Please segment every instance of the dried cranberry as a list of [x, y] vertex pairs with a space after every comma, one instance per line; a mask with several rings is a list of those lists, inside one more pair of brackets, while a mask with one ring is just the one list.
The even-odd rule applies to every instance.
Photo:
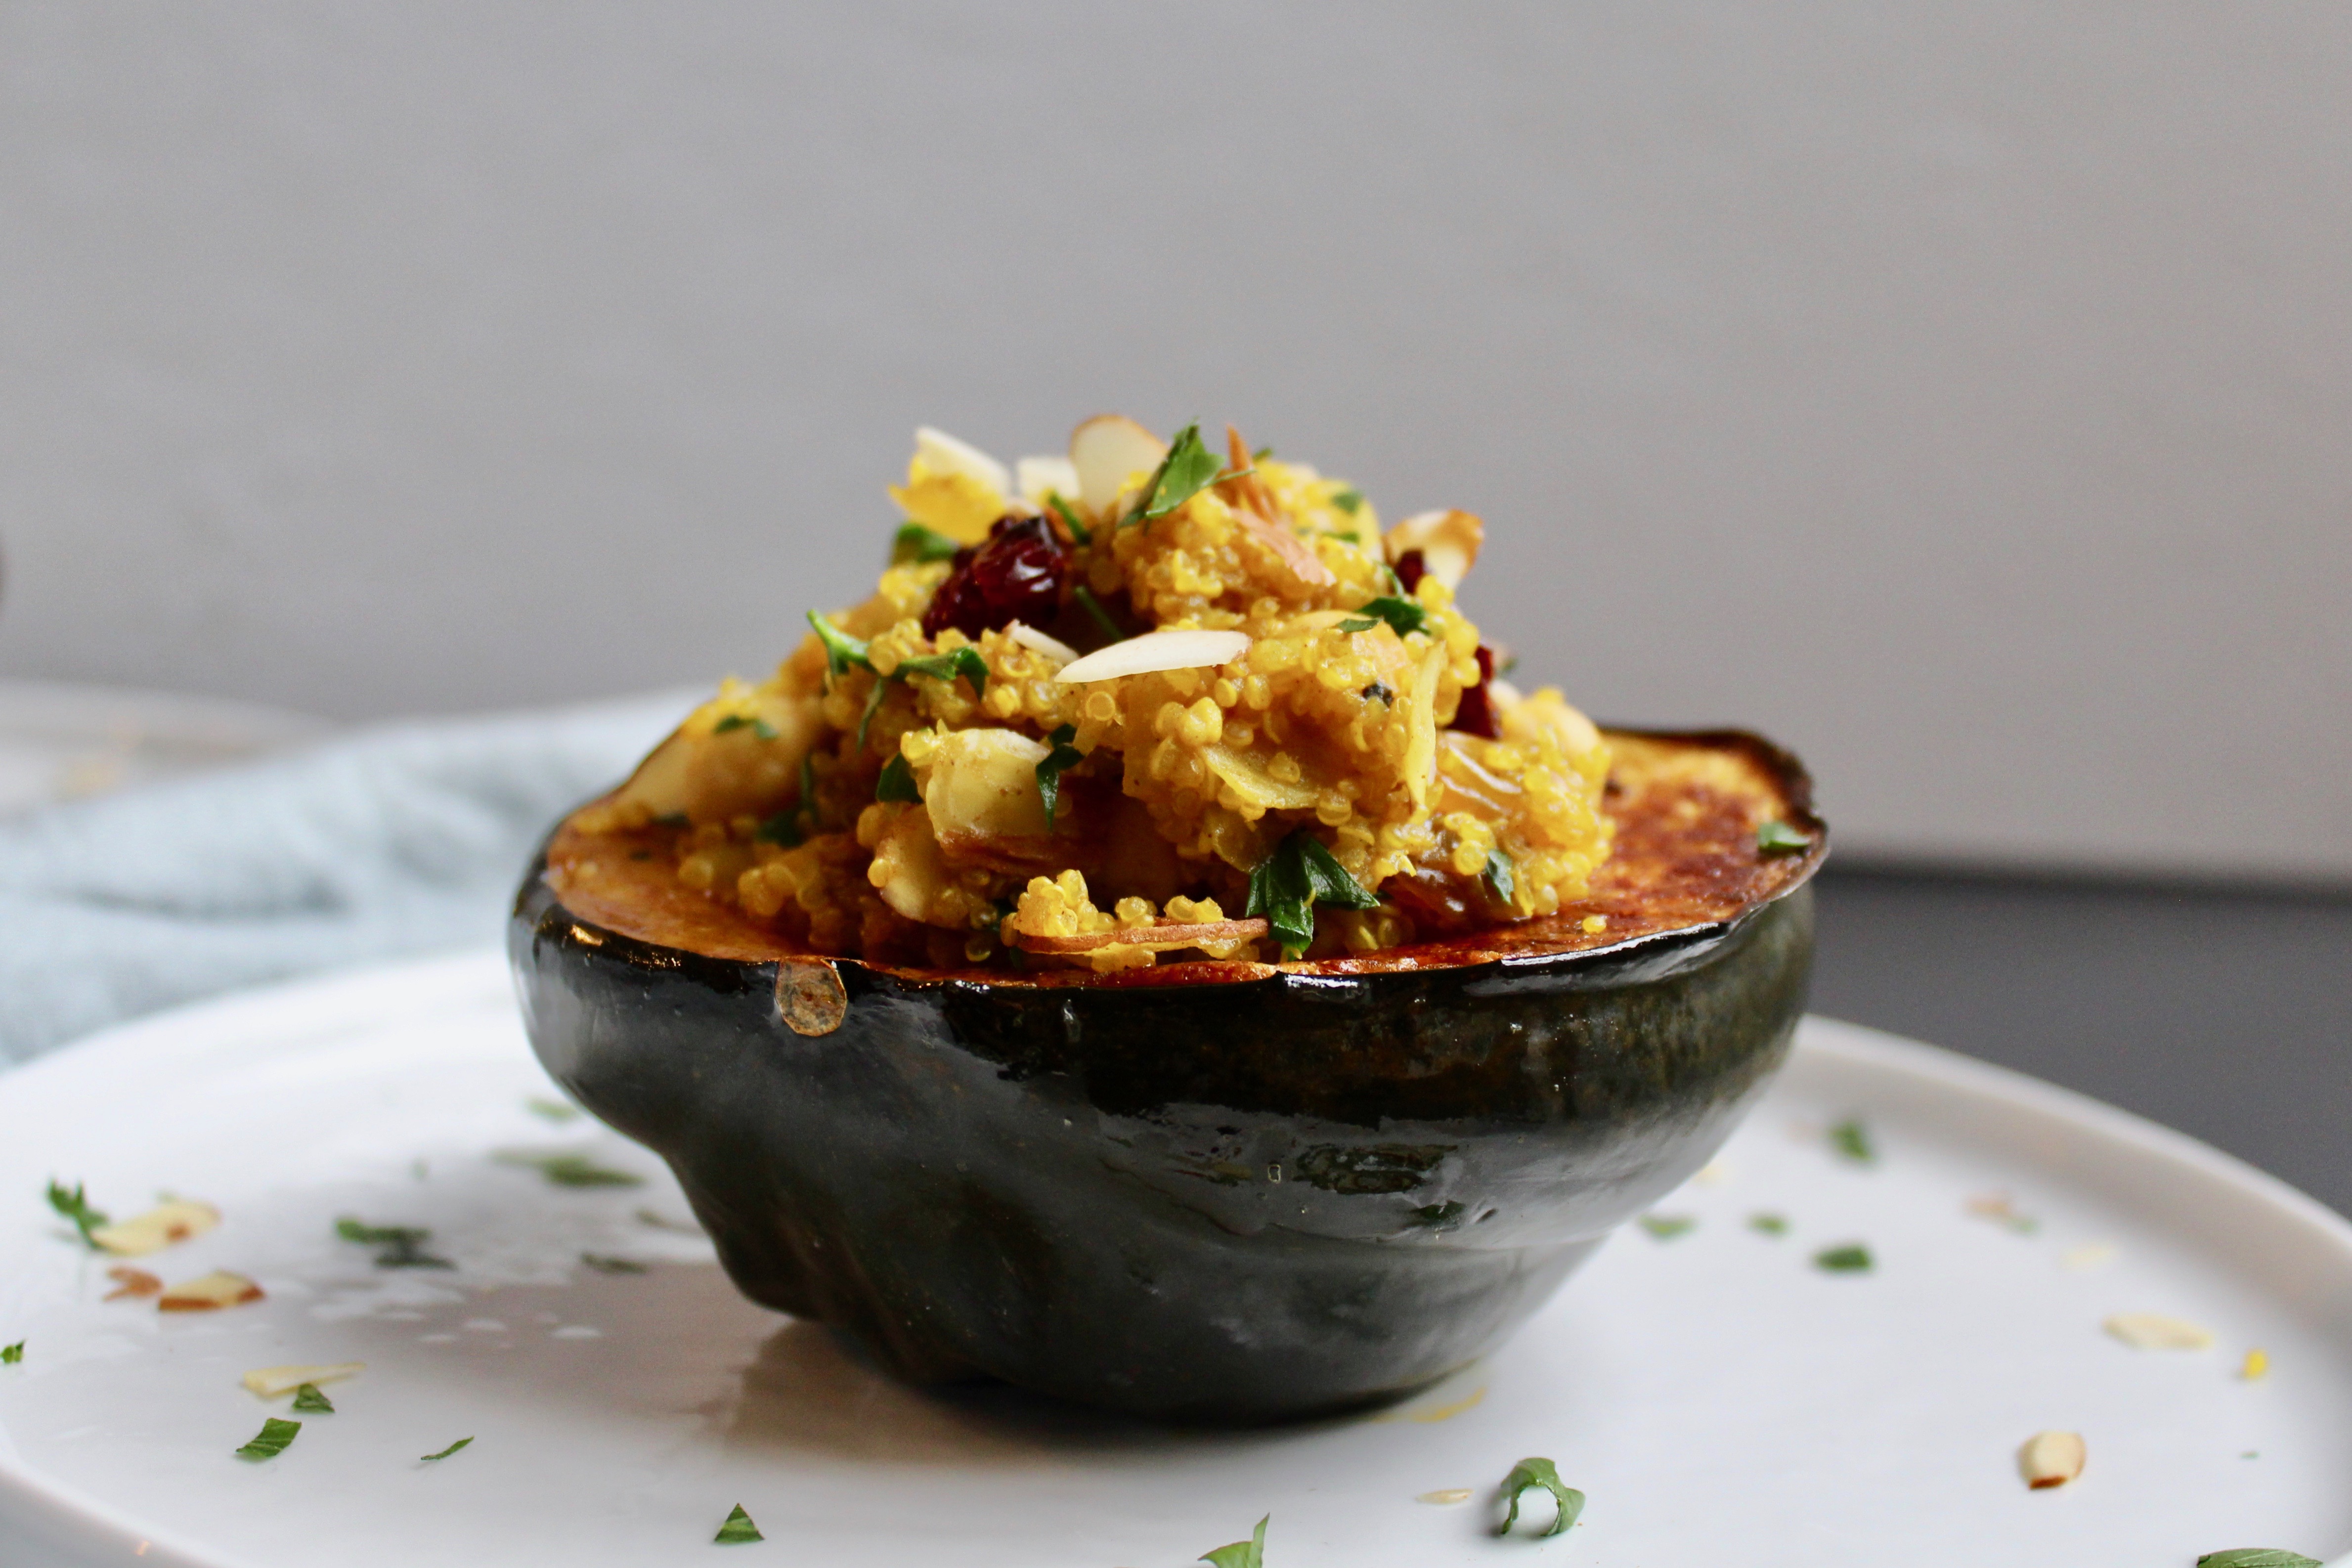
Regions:
[[1058, 613], [1067, 559], [1060, 539], [1042, 517], [1000, 518], [982, 544], [956, 552], [950, 575], [936, 592], [921, 623], [924, 635], [934, 637], [950, 626], [974, 639], [984, 630], [1000, 629], [1016, 618], [1039, 628], [1051, 623]]
[[1455, 717], [1448, 728], [1486, 739], [1498, 739], [1499, 729], [1491, 692], [1495, 664], [1493, 651], [1485, 645], [1480, 645], [1475, 655], [1480, 675], [1479, 684], [1463, 690]]
[[1413, 595], [1426, 572], [1424, 554], [1421, 550], [1411, 550], [1402, 554], [1394, 564], [1394, 570], [1406, 595]]

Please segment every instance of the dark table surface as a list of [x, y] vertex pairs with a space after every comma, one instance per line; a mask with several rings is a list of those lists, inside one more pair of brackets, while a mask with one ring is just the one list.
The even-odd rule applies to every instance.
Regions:
[[2273, 1173], [2345, 1214], [2352, 1215], [2352, 897], [1982, 878], [1847, 868], [1826, 871], [1819, 883], [1820, 937], [1811, 1009], [1956, 1049], [2084, 1092], [2193, 1135]]

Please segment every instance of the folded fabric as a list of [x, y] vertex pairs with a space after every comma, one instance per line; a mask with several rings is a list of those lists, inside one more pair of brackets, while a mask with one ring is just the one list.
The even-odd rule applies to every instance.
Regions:
[[23, 1060], [110, 1023], [213, 993], [325, 968], [495, 940], [529, 854], [561, 813], [615, 781], [684, 713], [691, 697], [666, 695], [573, 709], [370, 728], [300, 752], [91, 801], [52, 806], [0, 823], [0, 1065]]

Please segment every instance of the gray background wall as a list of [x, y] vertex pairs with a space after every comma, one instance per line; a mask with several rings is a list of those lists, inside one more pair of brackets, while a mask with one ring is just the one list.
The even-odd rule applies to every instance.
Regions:
[[1478, 7], [765, 5], [47, 5], [0, 8], [0, 674], [166, 685], [355, 717], [534, 702], [761, 669], [789, 645], [804, 607], [852, 598], [871, 577], [913, 425], [934, 422], [1010, 456], [1055, 448], [1077, 416], [1118, 407], [1164, 427], [1203, 415], [1360, 481], [1389, 516], [1443, 502], [1481, 510], [1495, 532], [1473, 606], [1528, 663], [1603, 716], [1760, 726], [1807, 753], [1847, 845], [1885, 856], [2352, 880], [2352, 11], [2340, 5], [2158, 0], [1910, 5], [1637, 0]]

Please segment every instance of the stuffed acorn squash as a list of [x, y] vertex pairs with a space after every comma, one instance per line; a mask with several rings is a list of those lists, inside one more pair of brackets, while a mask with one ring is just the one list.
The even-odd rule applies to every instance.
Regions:
[[1754, 736], [1599, 731], [1551, 690], [1520, 696], [1453, 599], [1483, 531], [1468, 513], [1424, 513], [1382, 533], [1361, 496], [1308, 468], [1102, 419], [1080, 426], [1069, 460], [1026, 460], [1019, 475], [929, 431], [898, 500], [908, 514], [877, 597], [814, 630], [769, 683], [727, 686], [617, 790], [560, 824], [518, 896], [511, 946], [534, 1047], [584, 1106], [669, 1160], [738, 1286], [761, 1303], [836, 1325], [910, 1379], [988, 1375], [1092, 1404], [1174, 1418], [1262, 1422], [1403, 1395], [1494, 1347], [1609, 1233], [1704, 1163], [1781, 1059], [1803, 1005], [1811, 943], [1808, 880], [1826, 848], [1800, 765]]

